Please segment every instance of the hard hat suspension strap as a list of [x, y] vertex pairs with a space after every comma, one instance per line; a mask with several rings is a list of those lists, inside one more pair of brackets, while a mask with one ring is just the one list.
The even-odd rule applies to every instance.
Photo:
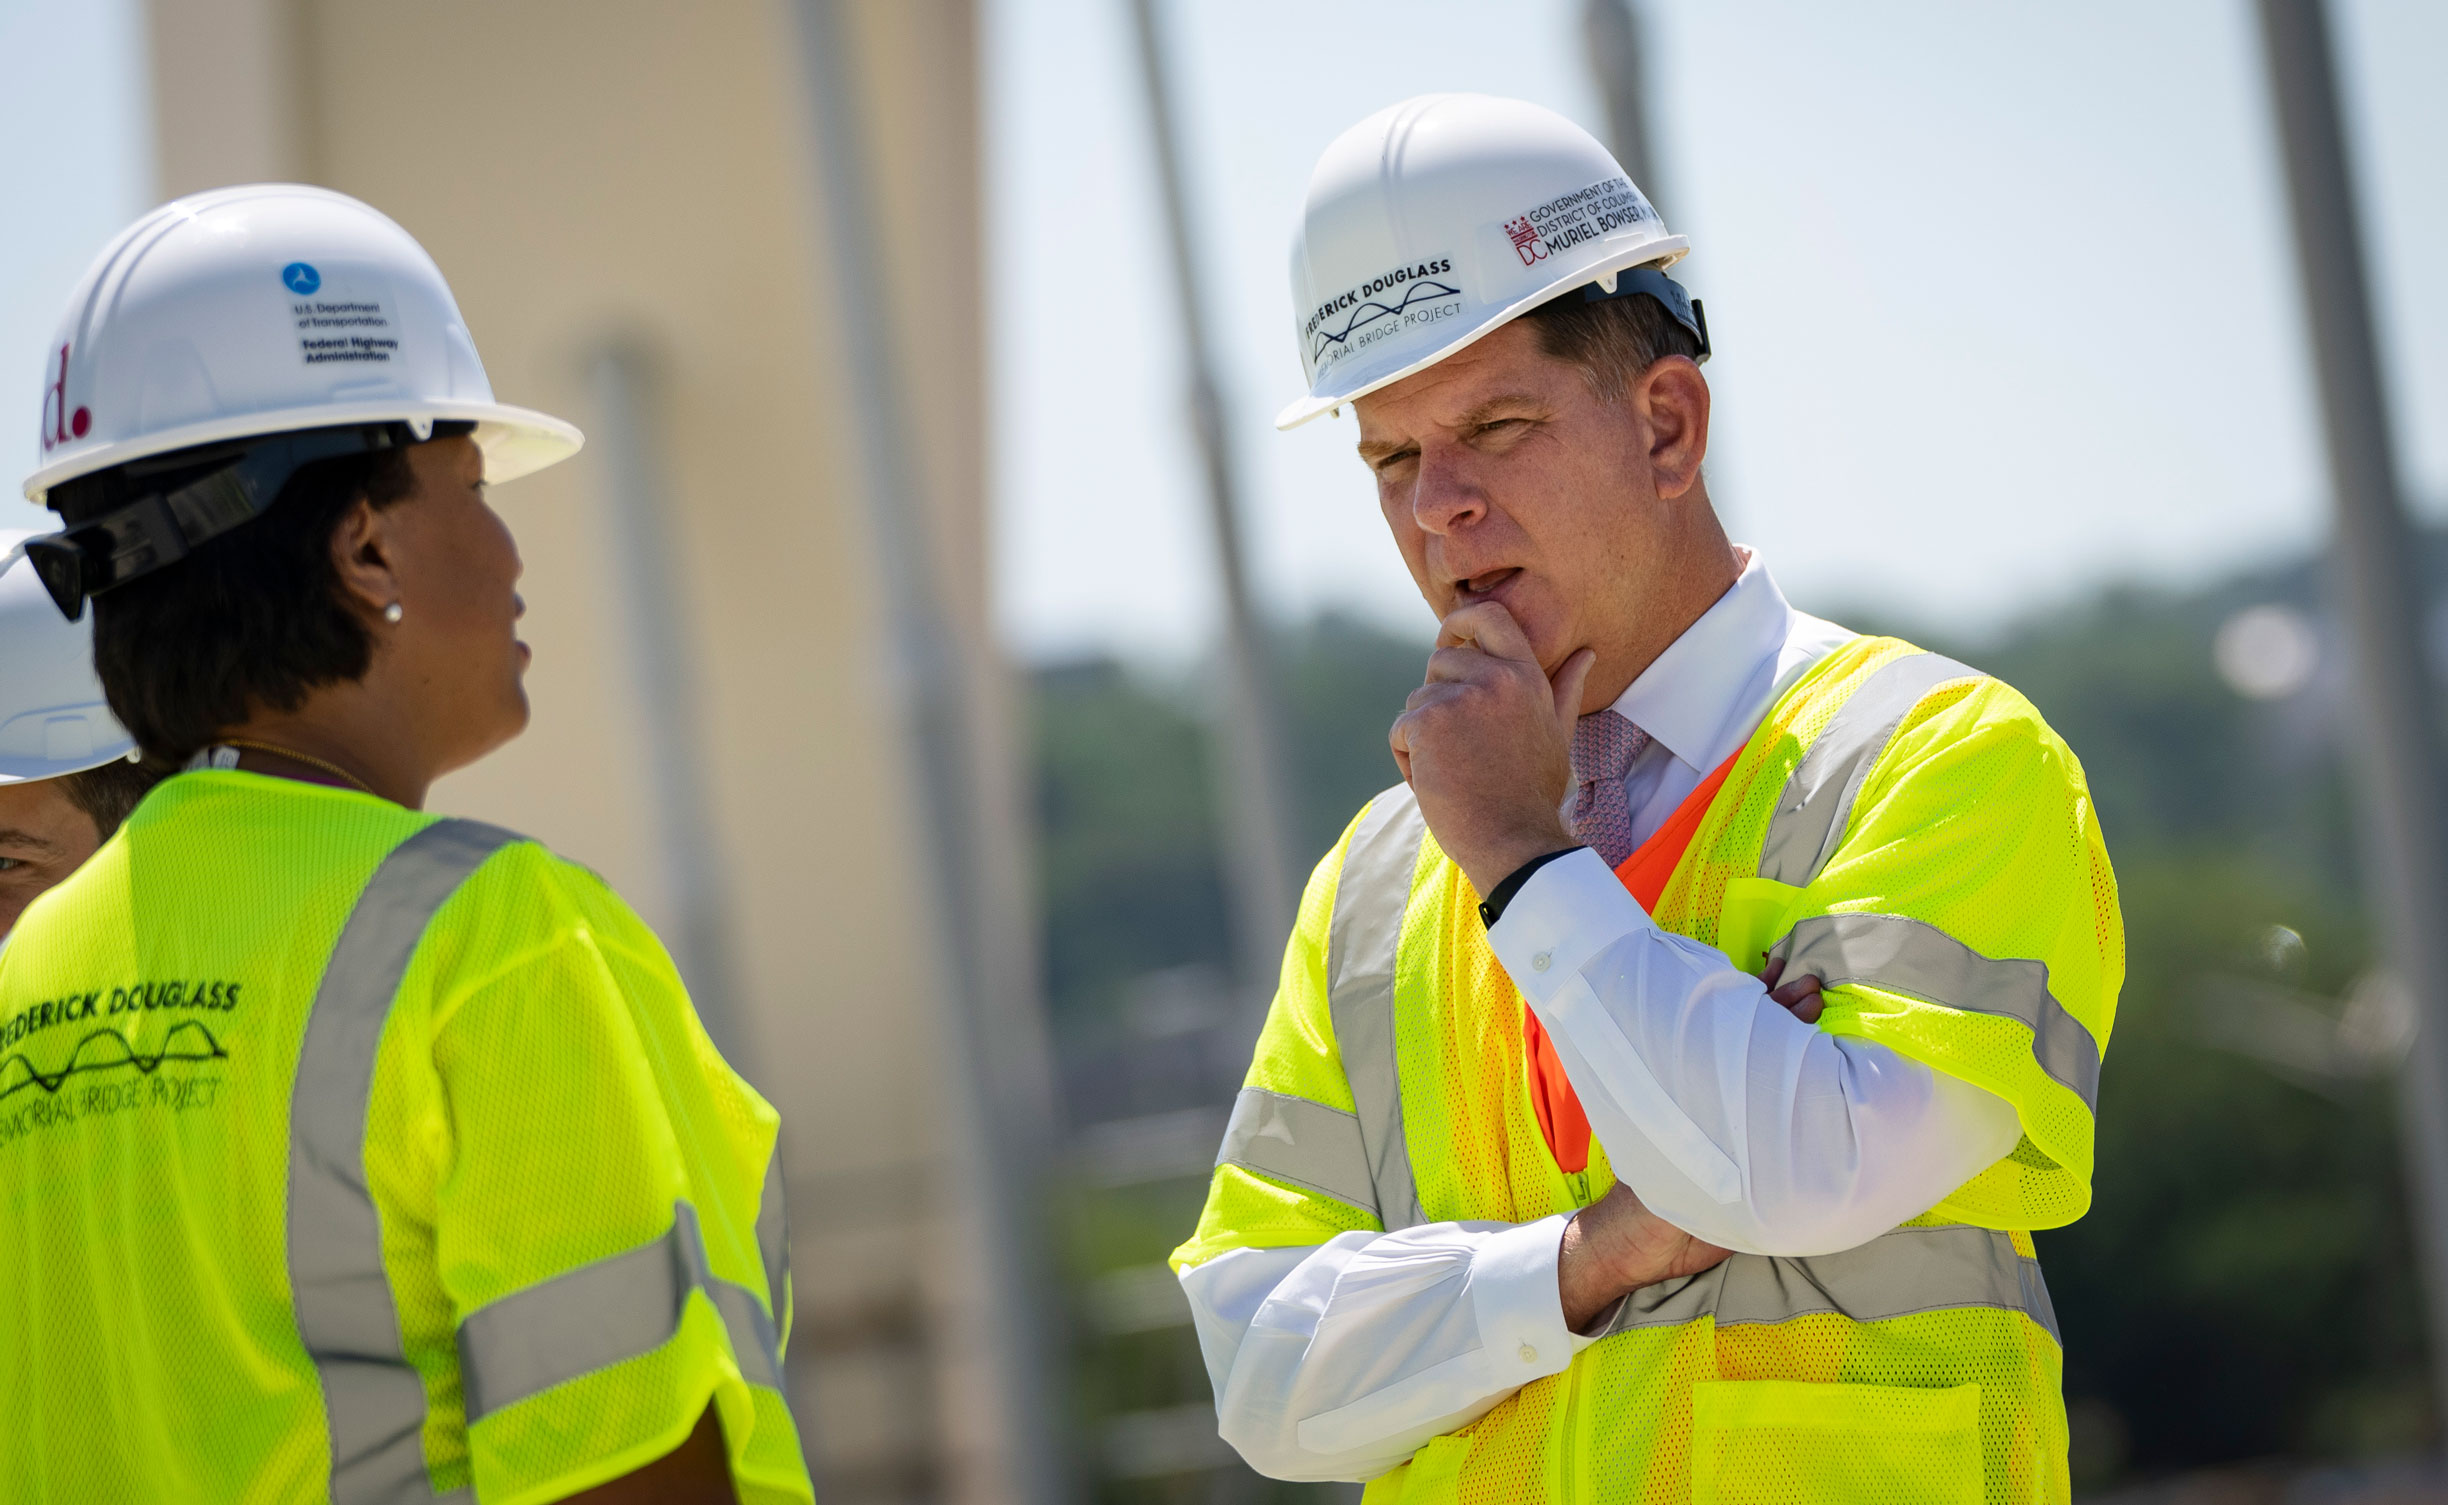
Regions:
[[60, 532], [28, 540], [23, 549], [58, 608], [72, 622], [81, 616], [85, 599], [175, 562], [206, 541], [263, 514], [298, 470], [318, 461], [408, 446], [418, 439], [405, 423], [385, 423], [335, 428], [300, 430], [140, 460], [55, 487], [47, 501], [73, 525]]
[[1612, 291], [1602, 282], [1592, 282], [1581, 289], [1584, 303], [1595, 303], [1644, 294], [1656, 298], [1666, 312], [1694, 336], [1699, 345], [1698, 361], [1705, 363], [1713, 353], [1701, 302], [1656, 265], [1644, 265], [1617, 272]]

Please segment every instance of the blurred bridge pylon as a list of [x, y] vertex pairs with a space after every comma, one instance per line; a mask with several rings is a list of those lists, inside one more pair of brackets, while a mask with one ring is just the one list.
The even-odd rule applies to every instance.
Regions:
[[2389, 972], [2417, 998], [2417, 1027], [2400, 1082], [2401, 1128], [2416, 1249], [2425, 1266], [2436, 1402], [2448, 1431], [2448, 999], [2440, 957], [2448, 932], [2448, 764], [2442, 761], [2438, 702], [2426, 659], [2415, 541], [2398, 476], [2328, 10], [2323, 0], [2261, 0], [2258, 6], [2325, 438], [2335, 524], [2331, 547], [2333, 588], [2353, 659], [2360, 736], [2352, 738], [2365, 886]]

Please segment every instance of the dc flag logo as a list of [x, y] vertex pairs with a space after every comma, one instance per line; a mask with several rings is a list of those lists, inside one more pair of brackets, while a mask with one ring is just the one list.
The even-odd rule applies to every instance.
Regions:
[[281, 271], [282, 281], [289, 291], [300, 296], [310, 295], [318, 291], [321, 284], [320, 275], [314, 267], [304, 262], [292, 262]]

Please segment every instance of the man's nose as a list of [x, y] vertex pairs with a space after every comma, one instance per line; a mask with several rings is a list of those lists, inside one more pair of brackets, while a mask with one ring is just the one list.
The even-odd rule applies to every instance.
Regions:
[[1467, 466], [1456, 463], [1454, 458], [1424, 452], [1416, 476], [1413, 506], [1416, 523], [1427, 533], [1448, 534], [1483, 517], [1488, 509], [1486, 497]]

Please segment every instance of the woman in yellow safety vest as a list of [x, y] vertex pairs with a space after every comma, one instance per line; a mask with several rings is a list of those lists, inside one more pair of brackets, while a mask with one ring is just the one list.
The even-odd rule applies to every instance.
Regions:
[[323, 190], [272, 184], [202, 194], [155, 210], [106, 249], [72, 299], [45, 373], [43, 465], [26, 487], [67, 525], [27, 551], [65, 612], [95, 611], [95, 661], [112, 709], [151, 760], [178, 767], [77, 875], [32, 904], [0, 959], [0, 1413], [10, 1417], [9, 1495], [58, 1500], [809, 1500], [812, 1491], [780, 1379], [790, 1304], [772, 1108], [716, 1055], [662, 946], [593, 874], [506, 830], [422, 811], [431, 783], [513, 738], [526, 722], [516, 547], [484, 489], [570, 455], [580, 438], [566, 423], [496, 403], [446, 283], [409, 235], [363, 203]]

